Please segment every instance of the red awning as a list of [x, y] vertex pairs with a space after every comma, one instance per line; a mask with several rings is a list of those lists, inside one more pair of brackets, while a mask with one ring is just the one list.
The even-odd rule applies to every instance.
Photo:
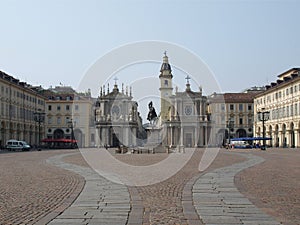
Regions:
[[57, 139], [47, 138], [45, 139], [40, 140], [43, 142], [53, 142], [68, 143], [75, 143], [78, 141], [74, 139], [63, 139], [65, 138]]

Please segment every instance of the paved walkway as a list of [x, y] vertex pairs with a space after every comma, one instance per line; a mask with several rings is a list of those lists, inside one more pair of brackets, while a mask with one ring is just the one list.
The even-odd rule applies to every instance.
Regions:
[[280, 224], [256, 207], [245, 197], [239, 192], [234, 183], [234, 176], [239, 172], [247, 168], [251, 167], [264, 161], [261, 157], [250, 154], [240, 154], [248, 159], [247, 161], [222, 168], [217, 169], [202, 176], [196, 181], [193, 187], [193, 199], [196, 210], [202, 221], [206, 224], [231, 224], [266, 225], [275, 225]]
[[[49, 158], [47, 161], [53, 165], [78, 173], [85, 178], [86, 182], [84, 189], [74, 203], [60, 215], [49, 223], [51, 225], [68, 224], [72, 225], [81, 224], [147, 224], [218, 224], [226, 225], [227, 224], [236, 225], [240, 224], [251, 225], [275, 225], [280, 224], [257, 208], [245, 197], [239, 192], [234, 183], [234, 178], [236, 174], [245, 169], [261, 163], [265, 160], [261, 157], [250, 154], [225, 152], [222, 157], [223, 160], [226, 155], [232, 157], [247, 157], [246, 161], [219, 168], [204, 174], [199, 174], [191, 178], [191, 176], [184, 182], [179, 182], [182, 176], [176, 178], [177, 175], [163, 183], [142, 187], [129, 187], [111, 182], [94, 172], [91, 168], [64, 162], [63, 159], [66, 156], [74, 155], [79, 153], [59, 155]], [[164, 202], [165, 196], [159, 196], [169, 190], [170, 193], [171, 182], [173, 186], [179, 185], [174, 194], [182, 199], [180, 204]], [[178, 220], [162, 208], [154, 211], [148, 203], [154, 204], [159, 208], [159, 204], [163, 205], [171, 205], [181, 215]], [[185, 168], [189, 173], [194, 170]], [[189, 165], [197, 164], [198, 160]], [[154, 196], [151, 194], [155, 194], [155, 199], [150, 199]], [[163, 216], [166, 212], [168, 216]], [[181, 212], [177, 210], [181, 208]]]
[[95, 225], [108, 224], [114, 224], [118, 225], [127, 223], [128, 217], [130, 210], [130, 198], [128, 190], [126, 186], [114, 183], [100, 176], [90, 168], [63, 162], [62, 158], [71, 154], [66, 154], [62, 155], [58, 155], [50, 158], [46, 161], [54, 165], [77, 173], [84, 177], [86, 182], [83, 190], [79, 196], [71, 206], [48, 224], [55, 225], [68, 224], [72, 225], [83, 224]]

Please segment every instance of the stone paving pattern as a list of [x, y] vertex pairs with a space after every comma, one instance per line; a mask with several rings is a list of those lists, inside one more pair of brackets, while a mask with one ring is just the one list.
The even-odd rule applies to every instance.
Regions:
[[[274, 219], [264, 213], [255, 206], [236, 189], [234, 182], [234, 177], [238, 172], [250, 167], [251, 167], [264, 161], [263, 158], [249, 154], [242, 154], [248, 158], [248, 160], [244, 162], [221, 168], [205, 174], [196, 181], [193, 187], [193, 195], [194, 205], [203, 223], [208, 224], [237, 224], [235, 225], [242, 224], [249, 225], [254, 224], [279, 225], [280, 223], [275, 221]], [[235, 153], [236, 156], [239, 153]]]
[[[51, 220], [53, 224], [75, 224], [70, 221], [80, 224], [118, 224], [204, 224], [200, 217], [196, 212], [200, 202], [208, 199], [192, 196], [198, 192], [192, 193], [192, 189], [196, 186], [197, 182], [210, 173], [214, 174], [223, 171], [223, 167], [235, 166], [234, 163], [245, 163], [250, 154], [264, 158], [265, 162], [239, 172], [229, 173], [236, 192], [226, 195], [244, 200], [247, 196], [249, 206], [255, 204], [252, 212], [258, 213], [271, 222], [276, 220], [288, 225], [299, 224], [299, 175], [300, 171], [299, 164], [300, 151], [285, 149], [269, 149], [265, 151], [254, 150], [248, 151], [231, 150], [230, 152], [222, 150], [207, 171], [201, 173], [197, 171], [199, 162], [203, 152], [201, 148], [180, 172], [167, 180], [158, 184], [145, 187], [121, 187], [111, 188], [111, 183], [88, 172], [85, 175], [82, 171], [91, 171], [86, 163], [78, 152], [74, 155], [64, 157], [60, 154], [76, 153], [76, 150], [58, 150], [34, 152], [0, 153], [0, 224], [45, 224]], [[115, 155], [122, 161], [135, 165], [151, 164], [165, 158], [165, 154], [158, 154], [150, 155], [144, 154], [142, 155]], [[113, 223], [102, 213], [107, 206], [101, 205], [101, 201], [108, 202], [110, 194], [123, 193], [117, 199], [123, 199], [117, 207], [113, 207], [107, 211], [109, 215], [117, 220]], [[79, 221], [71, 220], [67, 223], [68, 212], [78, 213], [77, 209], [81, 210], [77, 216], [82, 217], [82, 208], [93, 213]], [[71, 167], [76, 173], [60, 168], [63, 164]], [[86, 192], [86, 188], [94, 189], [93, 196]], [[248, 219], [249, 224], [257, 224], [257, 221]], [[50, 162], [58, 165], [46, 164], [46, 159]], [[81, 193], [85, 181], [88, 183]], [[207, 180], [203, 184], [208, 184], [212, 180]], [[241, 191], [245, 196], [239, 194], [236, 190]], [[232, 187], [227, 187], [227, 191], [231, 191]], [[115, 197], [113, 204], [117, 206]], [[117, 211], [122, 212], [118, 218], [118, 214]], [[99, 216], [98, 220], [91, 221]], [[84, 182], [83, 177], [88, 177]], [[87, 203], [85, 199], [92, 201]], [[72, 213], [72, 219], [76, 219]], [[264, 224], [263, 220], [258, 224]], [[225, 224], [223, 219], [221, 224]], [[97, 201], [95, 201], [95, 192]], [[72, 202], [73, 204], [67, 209]]]
[[[199, 221], [199, 216], [187, 219], [187, 215], [191, 215], [191, 213], [194, 209], [192, 206], [192, 202], [185, 201], [185, 204], [182, 204], [184, 199], [183, 192], [184, 188], [188, 181], [198, 174], [199, 174], [198, 167], [201, 158], [204, 151], [203, 149], [198, 149], [195, 153], [187, 165], [183, 167], [183, 169], [173, 176], [165, 181], [157, 184], [141, 187], [137, 187], [138, 192], [142, 199], [143, 209], [144, 207], [143, 220], [141, 224], [187, 224], [193, 222], [189, 220]], [[233, 157], [226, 155], [219, 155], [210, 167], [210, 170], [230, 164], [242, 161], [244, 157], [236, 156], [238, 157]], [[134, 155], [126, 155], [120, 156], [117, 157], [124, 162], [134, 165], [139, 165], [139, 162]], [[155, 155], [150, 158], [155, 162]], [[187, 191], [191, 192], [191, 188]], [[136, 157], [142, 157], [141, 155]]]
[[63, 162], [62, 159], [65, 155], [58, 155], [46, 160], [50, 163], [54, 165], [77, 173], [84, 177], [86, 182], [85, 186], [80, 195], [70, 207], [48, 224], [53, 225], [68, 224], [72, 225], [81, 224], [99, 224], [97, 225], [106, 224], [126, 224], [130, 210], [130, 198], [128, 190], [126, 186], [114, 183], [102, 177], [93, 170], [88, 167], [84, 167], [77, 165]]
[[265, 158], [265, 162], [259, 164], [254, 167], [246, 169], [239, 173], [235, 178], [235, 183], [239, 191], [247, 197], [248, 199], [265, 212], [277, 218], [277, 220], [282, 222], [287, 225], [300, 224], [300, 154], [299, 150], [291, 149], [267, 149], [267, 151], [256, 151], [252, 154]]
[[84, 186], [84, 179], [76, 173], [70, 172], [57, 167], [53, 167], [46, 163], [46, 159], [55, 155], [64, 153], [69, 151], [59, 150], [61, 151], [22, 152], [0, 153], [0, 224], [34, 224], [52, 212], [54, 217], [61, 211], [68, 207], [77, 196]]

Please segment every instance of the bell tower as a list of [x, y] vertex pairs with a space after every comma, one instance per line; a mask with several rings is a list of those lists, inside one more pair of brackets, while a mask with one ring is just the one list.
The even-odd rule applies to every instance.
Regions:
[[168, 58], [165, 50], [164, 54], [162, 66], [161, 66], [159, 78], [160, 78], [160, 86], [159, 91], [160, 89], [161, 107], [161, 114], [160, 112], [161, 120], [162, 122], [167, 120], [168, 116], [168, 112], [170, 107], [171, 107], [170, 99], [169, 99], [172, 94], [173, 87], [172, 86], [172, 80], [173, 76], [171, 72], [171, 67], [168, 61]]

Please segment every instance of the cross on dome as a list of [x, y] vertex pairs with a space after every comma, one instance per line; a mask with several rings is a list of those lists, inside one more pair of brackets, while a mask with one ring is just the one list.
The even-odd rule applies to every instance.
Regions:
[[117, 85], [118, 78], [116, 76], [115, 79], [114, 77], [115, 85]]
[[187, 80], [187, 84], [189, 84], [189, 80], [192, 78], [188, 75], [187, 76], [185, 79]]

